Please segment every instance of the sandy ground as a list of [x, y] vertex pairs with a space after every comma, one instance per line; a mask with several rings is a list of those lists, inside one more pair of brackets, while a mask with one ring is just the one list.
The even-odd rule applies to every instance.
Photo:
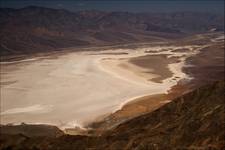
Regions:
[[[62, 128], [71, 127], [78, 125], [82, 126], [93, 121], [98, 117], [121, 109], [126, 103], [136, 98], [151, 95], [167, 93], [172, 86], [176, 85], [178, 81], [185, 79], [190, 80], [189, 76], [182, 72], [182, 68], [185, 64], [186, 58], [199, 52], [201, 47], [192, 45], [183, 47], [179, 46], [152, 47], [132, 49], [121, 49], [105, 50], [104, 52], [94, 51], [70, 53], [51, 58], [45, 57], [40, 59], [39, 57], [20, 61], [6, 63], [1, 63], [1, 123], [19, 123], [23, 122], [30, 123], [40, 123], [53, 124]], [[139, 63], [144, 57], [155, 57], [150, 64], [155, 64], [146, 66], [143, 62]], [[182, 52], [173, 52], [174, 50], [183, 48], [190, 50]], [[164, 59], [169, 59], [163, 63], [165, 67], [159, 66], [154, 65], [160, 63]], [[137, 57], [136, 62], [130, 62]]]

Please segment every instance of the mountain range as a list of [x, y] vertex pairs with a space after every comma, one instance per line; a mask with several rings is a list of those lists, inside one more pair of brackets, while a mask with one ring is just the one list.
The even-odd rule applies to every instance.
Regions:
[[224, 15], [195, 12], [154, 13], [140, 13], [118, 12], [106, 12], [94, 10], [72, 12], [61, 9], [55, 9], [32, 6], [21, 8], [22, 9], [0, 8], [0, 43], [1, 55], [8, 56], [18, 54], [32, 54], [38, 52], [42, 52], [54, 50], [59, 50], [63, 48], [74, 47], [83, 47], [92, 46], [109, 45], [129, 43], [160, 41], [177, 38], [187, 35], [201, 32], [218, 31], [224, 31]]

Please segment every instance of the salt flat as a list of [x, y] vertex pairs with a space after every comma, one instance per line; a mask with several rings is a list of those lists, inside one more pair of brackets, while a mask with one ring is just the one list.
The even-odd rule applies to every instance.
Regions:
[[[40, 123], [53, 124], [62, 128], [69, 127], [76, 125], [84, 125], [89, 122], [94, 120], [98, 117], [112, 112], [122, 107], [122, 105], [136, 97], [153, 94], [164, 93], [172, 86], [176, 84], [178, 80], [172, 80], [173, 76], [180, 77], [179, 80], [188, 77], [184, 75], [181, 70], [185, 59], [182, 57], [180, 62], [168, 65], [174, 75], [161, 83], [157, 83], [147, 80], [142, 76], [132, 73], [132, 64], [128, 69], [124, 69], [118, 66], [120, 59], [141, 56], [146, 56], [146, 48], [134, 50], [125, 49], [107, 50], [102, 53], [95, 51], [79, 52], [69, 53], [55, 57], [36, 58], [25, 61], [21, 61], [6, 63], [1, 63], [1, 123], [19, 123], [23, 122], [30, 123]], [[133, 72], [138, 72], [138, 68], [143, 71], [139, 66], [133, 66]], [[163, 54], [166, 52], [160, 52], [160, 48], [152, 48]], [[155, 77], [157, 75], [151, 74], [147, 77], [151, 76]], [[114, 62], [109, 62], [111, 60]]]

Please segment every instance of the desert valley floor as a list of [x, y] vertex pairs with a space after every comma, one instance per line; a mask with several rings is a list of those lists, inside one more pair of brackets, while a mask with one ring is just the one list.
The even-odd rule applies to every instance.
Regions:
[[[164, 43], [156, 43], [151, 45], [144, 44], [137, 48], [108, 48], [104, 50], [85, 51], [61, 53], [50, 56], [35, 57], [22, 60], [7, 62], [1, 62], [1, 123], [5, 124], [10, 123], [21, 123], [21, 121], [34, 124], [38, 123], [51, 124], [56, 125], [61, 128], [65, 128], [77, 126], [83, 126], [103, 116], [107, 115], [120, 109], [128, 102], [137, 98], [148, 95], [161, 94], [166, 93], [179, 82], [186, 82], [193, 78], [183, 71], [183, 67], [191, 67], [186, 64], [186, 59], [199, 53], [201, 50], [210, 45], [188, 44], [173, 45]], [[219, 42], [220, 39], [214, 37], [211, 41], [211, 43]], [[171, 99], [165, 99], [162, 103], [167, 103]]]

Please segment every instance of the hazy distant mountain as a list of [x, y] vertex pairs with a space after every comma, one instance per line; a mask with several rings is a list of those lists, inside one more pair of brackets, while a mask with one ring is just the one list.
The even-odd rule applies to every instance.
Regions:
[[32, 53], [38, 51], [42, 52], [61, 48], [94, 45], [104, 45], [143, 41], [161, 40], [165, 38], [175, 38], [188, 33], [204, 32], [212, 29], [219, 30], [223, 30], [224, 21], [223, 20], [223, 16], [213, 14], [205, 13], [182, 12], [166, 14], [164, 13], [142, 13], [114, 12], [88, 11], [70, 12], [66, 10], [54, 9], [32, 6], [21, 9], [0, 8], [0, 47], [2, 55]]

